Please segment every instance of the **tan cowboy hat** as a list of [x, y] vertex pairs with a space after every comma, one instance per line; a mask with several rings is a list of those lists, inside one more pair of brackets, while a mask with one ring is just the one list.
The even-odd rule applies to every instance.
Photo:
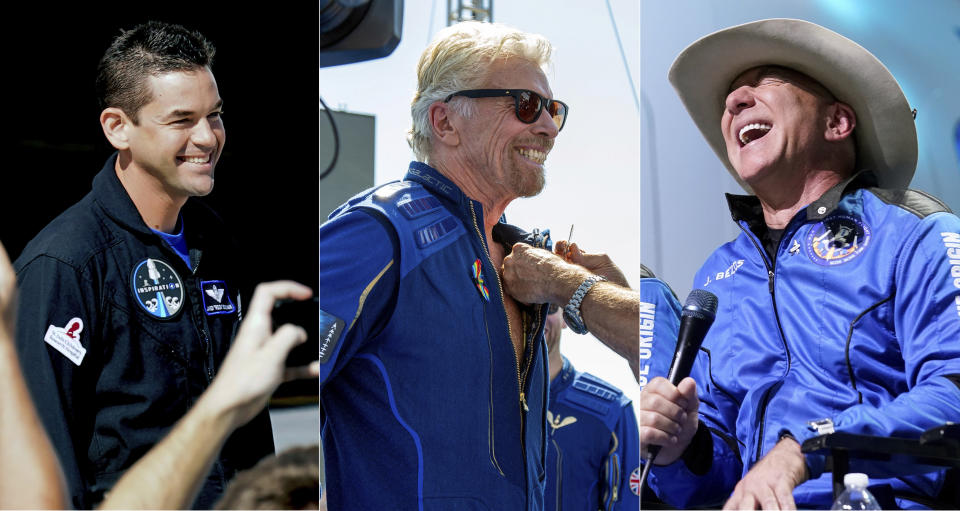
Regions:
[[720, 124], [725, 101], [731, 82], [747, 69], [763, 65], [778, 65], [804, 73], [821, 83], [840, 101], [850, 105], [856, 113], [857, 123], [854, 131], [859, 169], [873, 169], [882, 188], [906, 188], [915, 172], [918, 155], [916, 130], [911, 109], [898, 83], [884, 65], [871, 53], [853, 41], [816, 24], [797, 19], [767, 19], [727, 28], [708, 35], [691, 44], [678, 55], [669, 72], [669, 78], [695, 123], [732, 176], [749, 192], [750, 188], [741, 180], [729, 161]]

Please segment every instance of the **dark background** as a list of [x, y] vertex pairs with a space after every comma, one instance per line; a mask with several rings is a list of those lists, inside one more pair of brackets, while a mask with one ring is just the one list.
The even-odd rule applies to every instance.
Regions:
[[92, 180], [113, 150], [102, 134], [94, 86], [97, 62], [120, 30], [150, 20], [174, 22], [203, 33], [218, 49], [212, 67], [224, 105], [226, 143], [218, 164], [214, 192], [202, 199], [220, 214], [242, 246], [251, 282], [291, 278], [317, 289], [318, 211], [318, 6], [307, 2], [293, 10], [248, 3], [251, 8], [219, 8], [199, 3], [161, 2], [132, 7], [66, 10], [35, 2], [6, 17], [0, 36], [4, 84], [2, 151], [4, 159], [0, 196], [0, 237], [12, 261], [47, 223], [90, 191]]

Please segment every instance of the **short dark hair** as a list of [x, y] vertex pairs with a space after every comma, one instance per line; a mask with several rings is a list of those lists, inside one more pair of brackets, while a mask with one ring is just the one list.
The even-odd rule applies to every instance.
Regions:
[[211, 66], [215, 52], [214, 45], [198, 32], [189, 30], [179, 25], [154, 21], [150, 21], [128, 30], [122, 30], [120, 35], [116, 37], [99, 62], [96, 83], [96, 88], [101, 110], [110, 107], [121, 108], [136, 125], [139, 110], [153, 99], [146, 80], [147, 76], [153, 76], [176, 71], [189, 71]]
[[320, 456], [318, 443], [307, 446], [292, 447], [277, 455], [265, 458], [252, 468], [238, 474], [228, 486], [225, 493], [216, 505], [216, 509], [317, 509], [320, 497]]

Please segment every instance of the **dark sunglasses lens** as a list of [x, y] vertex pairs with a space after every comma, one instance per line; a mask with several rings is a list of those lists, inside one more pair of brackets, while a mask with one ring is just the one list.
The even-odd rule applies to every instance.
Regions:
[[554, 314], [559, 311], [559, 306], [555, 304], [550, 304], [548, 310], [548, 314]]
[[566, 114], [566, 107], [562, 103], [555, 101], [551, 101], [549, 106], [548, 111], [558, 129], [559, 130], [563, 125], [565, 120]]
[[533, 123], [537, 118], [541, 108], [541, 100], [540, 96], [527, 91], [519, 94], [516, 98], [516, 114], [519, 120], [526, 123]]

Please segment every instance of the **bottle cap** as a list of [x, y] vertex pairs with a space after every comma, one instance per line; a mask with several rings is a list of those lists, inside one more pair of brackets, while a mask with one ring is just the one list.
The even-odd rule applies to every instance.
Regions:
[[869, 479], [867, 475], [863, 473], [848, 473], [844, 475], [844, 486], [848, 487], [852, 486], [856, 487], [865, 488], [869, 485]]

